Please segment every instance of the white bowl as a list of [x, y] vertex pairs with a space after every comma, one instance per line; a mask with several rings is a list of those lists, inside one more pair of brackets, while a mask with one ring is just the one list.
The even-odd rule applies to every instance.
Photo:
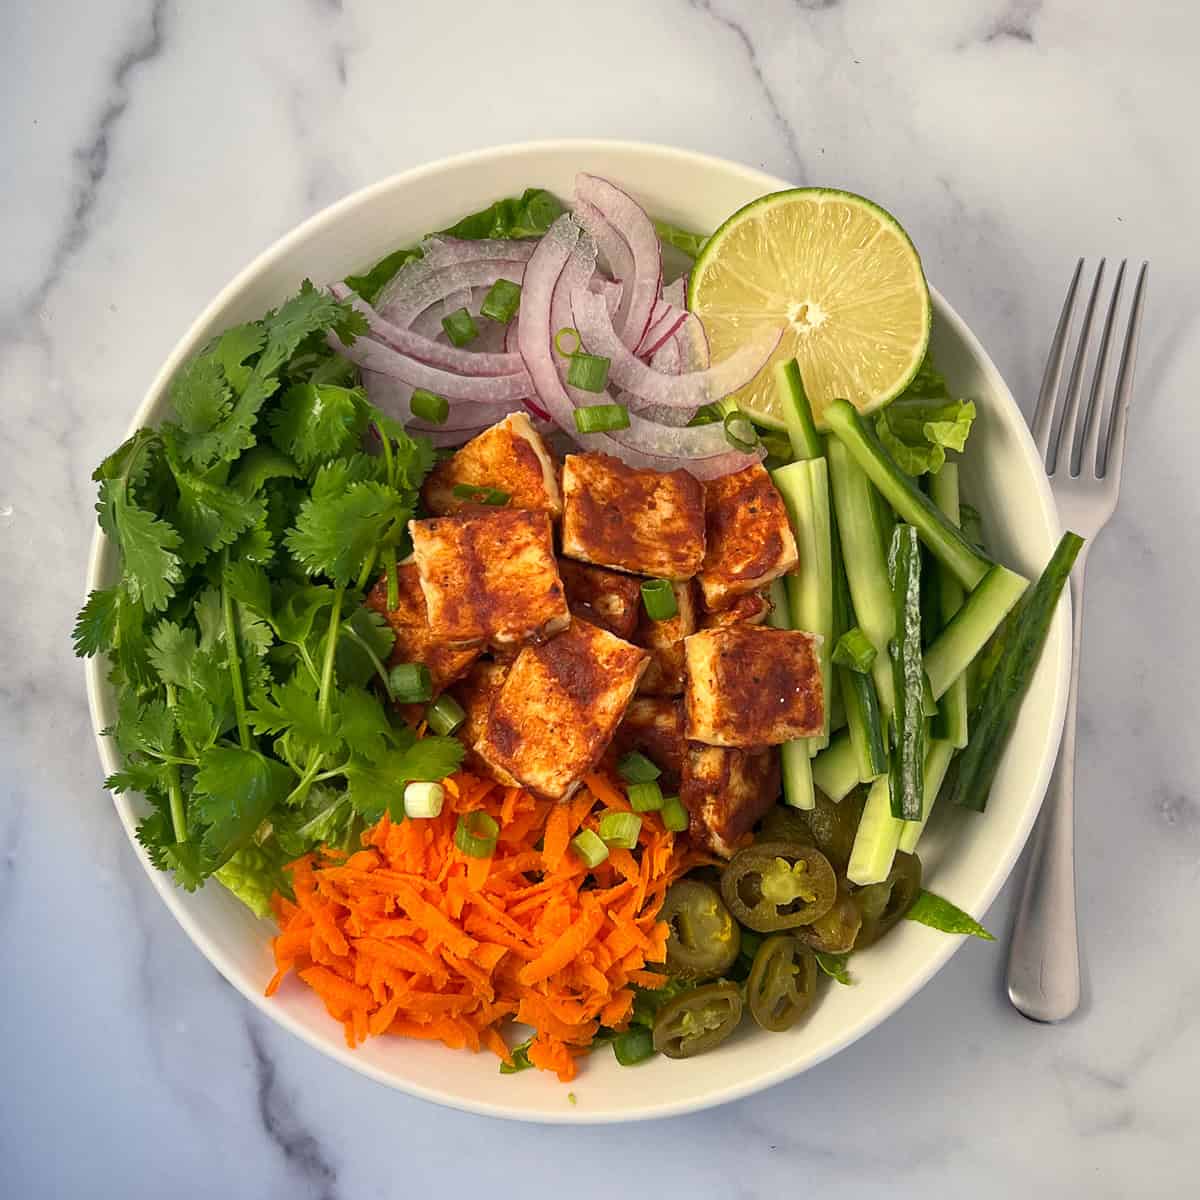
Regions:
[[[714, 1053], [679, 1062], [659, 1057], [635, 1069], [621, 1068], [607, 1050], [587, 1060], [572, 1087], [578, 1102], [547, 1072], [500, 1076], [495, 1058], [397, 1038], [376, 1038], [352, 1052], [314, 994], [293, 979], [270, 1001], [261, 994], [273, 968], [268, 942], [272, 929], [215, 884], [189, 896], [149, 864], [134, 837], [140, 801], [118, 795], [115, 808], [162, 899], [206, 958], [261, 1011], [334, 1059], [378, 1081], [425, 1099], [492, 1116], [565, 1123], [628, 1121], [679, 1114], [739, 1098], [806, 1070], [863, 1036], [907, 1001], [948, 959], [962, 940], [906, 921], [878, 946], [854, 958], [855, 988], [831, 987], [807, 1024], [786, 1034], [766, 1034], [748, 1026]], [[168, 383], [178, 366], [218, 330], [259, 315], [288, 296], [306, 276], [320, 282], [339, 278], [500, 197], [537, 185], [569, 197], [577, 170], [608, 176], [628, 189], [655, 215], [692, 229], [711, 230], [747, 200], [790, 185], [748, 167], [681, 150], [635, 143], [569, 140], [508, 146], [464, 155], [406, 172], [349, 196], [299, 226], [254, 261], [216, 297], [170, 354], [134, 417], [131, 430], [163, 418]], [[927, 885], [977, 916], [987, 910], [1017, 859], [1037, 814], [1057, 749], [1066, 701], [1069, 659], [1068, 616], [1063, 600], [984, 815], [936, 811], [920, 848]], [[975, 398], [980, 412], [965, 458], [964, 489], [983, 511], [989, 547], [1001, 560], [1031, 576], [1046, 562], [1060, 533], [1055, 507], [1032, 440], [1011, 394], [982, 346], [946, 301], [934, 290], [933, 346], [956, 394]], [[109, 725], [116, 703], [99, 659], [88, 663], [87, 684], [95, 730]], [[112, 549], [97, 532], [89, 566], [89, 588], [111, 584], [115, 566]], [[113, 745], [96, 735], [105, 772], [118, 768]]]

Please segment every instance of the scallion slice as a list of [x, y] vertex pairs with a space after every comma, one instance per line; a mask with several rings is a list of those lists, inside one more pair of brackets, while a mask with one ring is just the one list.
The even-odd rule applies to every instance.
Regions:
[[754, 451], [760, 445], [760, 436], [752, 421], [740, 410], [736, 409], [725, 414], [723, 421], [725, 438], [735, 449], [748, 453]]
[[422, 388], [415, 388], [410, 399], [410, 409], [414, 417], [436, 424], [443, 424], [447, 419], [449, 412], [449, 403], [447, 399]]
[[438, 735], [449, 735], [459, 728], [466, 719], [466, 712], [451, 695], [443, 694], [426, 709], [426, 718], [430, 728]]
[[664, 799], [660, 784], [655, 780], [632, 782], [627, 789], [627, 796], [634, 812], [658, 811], [663, 807]]
[[491, 286], [480, 308], [481, 315], [498, 323], [507, 324], [516, 314], [520, 304], [521, 286], [509, 280], [500, 278]]
[[661, 579], [650, 579], [641, 583], [641, 595], [647, 615], [653, 620], [660, 621], [675, 617], [678, 612], [678, 605], [674, 589], [669, 581]]
[[441, 320], [442, 327], [452, 345], [460, 348], [466, 346], [478, 336], [479, 331], [474, 320], [465, 307], [452, 312]]
[[834, 663], [864, 674], [870, 670], [877, 656], [876, 649], [859, 626], [855, 626], [839, 636], [831, 658]]
[[609, 857], [609, 848], [596, 832], [589, 829], [585, 829], [571, 839], [571, 846], [587, 867], [594, 868], [604, 862]]
[[599, 836], [606, 845], [632, 850], [637, 844], [641, 828], [642, 820], [636, 813], [608, 812], [601, 817], [599, 824]]
[[479, 809], [459, 816], [455, 832], [455, 844], [460, 851], [469, 857], [480, 858], [492, 857], [496, 847], [499, 830], [499, 823], [488, 814]]
[[665, 827], [671, 832], [682, 832], [688, 829], [689, 823], [689, 814], [678, 796], [665, 797], [662, 803], [661, 816]]
[[623, 756], [618, 762], [617, 769], [622, 779], [628, 783], [635, 784], [652, 782], [658, 779], [661, 774], [660, 769], [645, 755], [636, 751], [631, 751]]
[[607, 357], [577, 352], [570, 357], [567, 375], [567, 382], [570, 386], [594, 393], [602, 393], [607, 385], [610, 363]]
[[612, 431], [629, 427], [630, 423], [628, 412], [624, 406], [617, 404], [602, 404], [575, 408], [574, 419], [578, 431], [583, 434]]
[[441, 813], [444, 801], [444, 790], [441, 784], [434, 782], [415, 781], [407, 784], [404, 791], [404, 810], [407, 817], [415, 819], [430, 819], [438, 817]]
[[724, 417], [717, 405], [711, 403], [700, 406], [688, 422], [688, 427], [694, 427], [721, 422]]
[[393, 667], [389, 673], [389, 684], [393, 701], [401, 703], [422, 703], [430, 700], [432, 695], [432, 683], [428, 667], [421, 663], [402, 663]]
[[507, 504], [511, 497], [510, 493], [487, 485], [474, 485], [461, 483], [453, 485], [452, 494], [455, 498], [472, 500], [477, 503], [499, 507]]
[[[572, 327], [565, 327], [558, 330], [553, 339], [555, 349], [563, 357], [570, 358], [580, 349], [581, 341], [578, 331]], [[573, 338], [573, 342], [568, 349], [567, 342]]]

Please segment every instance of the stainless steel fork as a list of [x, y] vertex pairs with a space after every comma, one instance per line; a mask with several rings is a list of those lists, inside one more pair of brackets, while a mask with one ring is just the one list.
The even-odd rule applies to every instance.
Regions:
[[1078, 676], [1083, 618], [1083, 590], [1087, 556], [1093, 539], [1113, 515], [1118, 499], [1135, 362], [1145, 298], [1148, 264], [1143, 262], [1137, 277], [1111, 402], [1105, 403], [1105, 381], [1127, 262], [1119, 267], [1105, 319], [1086, 403], [1081, 404], [1093, 323], [1105, 269], [1102, 259], [1094, 277], [1065, 391], [1060, 396], [1060, 383], [1084, 260], [1078, 260], [1048, 356], [1033, 427], [1033, 436], [1044, 460], [1063, 525], [1086, 538], [1070, 578], [1073, 629], [1070, 686], [1062, 742], [1039, 822], [1012, 937], [1007, 976], [1009, 998], [1019, 1011], [1033, 1020], [1052, 1022], [1067, 1018], [1079, 1007], [1080, 987], [1075, 891], [1073, 794]]

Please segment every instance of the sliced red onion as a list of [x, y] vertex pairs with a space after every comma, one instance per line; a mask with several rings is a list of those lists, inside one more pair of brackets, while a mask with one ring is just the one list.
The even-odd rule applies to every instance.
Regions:
[[609, 314], [614, 318], [619, 309], [621, 298], [624, 291], [619, 281], [607, 279], [599, 275], [593, 275], [588, 285], [591, 291], [604, 296]]
[[401, 279], [406, 269], [420, 264], [414, 262], [405, 265], [380, 296], [377, 307], [381, 315], [395, 325], [406, 328], [426, 309], [465, 289], [480, 287], [488, 288], [502, 277], [520, 285], [525, 267], [524, 261], [506, 260], [486, 260], [450, 264], [439, 269]]
[[710, 348], [706, 331], [701, 320], [693, 314], [689, 313], [687, 319], [676, 333], [675, 339], [680, 348], [681, 360], [680, 374], [705, 369], [711, 365]]
[[622, 344], [614, 329], [601, 298], [581, 287], [571, 293], [573, 323], [586, 350], [610, 359], [609, 378], [625, 390], [648, 403], [693, 408], [722, 399], [748, 383], [766, 364], [779, 342], [783, 330], [765, 326], [725, 360], [704, 370], [673, 376], [665, 375], [642, 362]]
[[685, 275], [664, 286], [662, 290], [662, 298], [668, 303], [680, 309], [686, 308], [686, 296], [687, 276]]
[[620, 283], [631, 283], [635, 273], [633, 255], [625, 239], [594, 204], [577, 196], [574, 211], [575, 219], [596, 243], [600, 259], [612, 277]]
[[686, 311], [663, 300], [658, 302], [652, 322], [636, 352], [638, 357], [647, 359], [675, 334], [680, 327], [690, 316]]
[[609, 182], [598, 177], [582, 173], [576, 177], [576, 195], [579, 201], [593, 205], [626, 242], [632, 257], [633, 271], [631, 278], [621, 277], [627, 293], [622, 299], [625, 320], [616, 322], [623, 342], [631, 351], [643, 340], [655, 301], [659, 298], [661, 281], [661, 245], [651, 219], [629, 195]]
[[[524, 374], [523, 363], [518, 355], [488, 353], [442, 343], [391, 323], [343, 284], [333, 284], [329, 291], [339, 300], [351, 302], [354, 308], [366, 318], [371, 336], [399, 353], [425, 364], [466, 376], [502, 376]], [[417, 386], [427, 386], [392, 371], [391, 373]]]
[[469, 429], [496, 423], [512, 412], [523, 410], [522, 401], [516, 400], [498, 404], [487, 404], [468, 402], [459, 402], [452, 406], [444, 423], [432, 422], [414, 417], [407, 421], [408, 428], [421, 431], [445, 430], [450, 431]]
[[445, 235], [436, 235], [426, 239], [420, 244], [422, 259], [412, 261], [422, 261], [435, 269], [453, 263], [497, 260], [528, 261], [537, 246], [537, 239], [463, 239]]

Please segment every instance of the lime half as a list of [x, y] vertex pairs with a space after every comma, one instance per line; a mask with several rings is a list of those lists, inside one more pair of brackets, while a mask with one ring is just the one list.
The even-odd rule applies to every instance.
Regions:
[[[687, 306], [701, 318], [709, 337], [714, 362], [726, 357], [763, 323], [786, 328], [772, 361], [797, 357], [818, 426], [825, 406], [835, 398], [848, 399], [864, 414], [883, 406], [902, 391], [918, 370], [928, 345], [931, 305], [920, 259], [908, 235], [890, 214], [862, 197], [840, 190], [804, 188], [765, 195], [735, 213], [708, 240], [691, 273]], [[771, 369], [766, 369], [731, 398], [745, 411], [764, 424], [783, 428], [782, 404]]]

